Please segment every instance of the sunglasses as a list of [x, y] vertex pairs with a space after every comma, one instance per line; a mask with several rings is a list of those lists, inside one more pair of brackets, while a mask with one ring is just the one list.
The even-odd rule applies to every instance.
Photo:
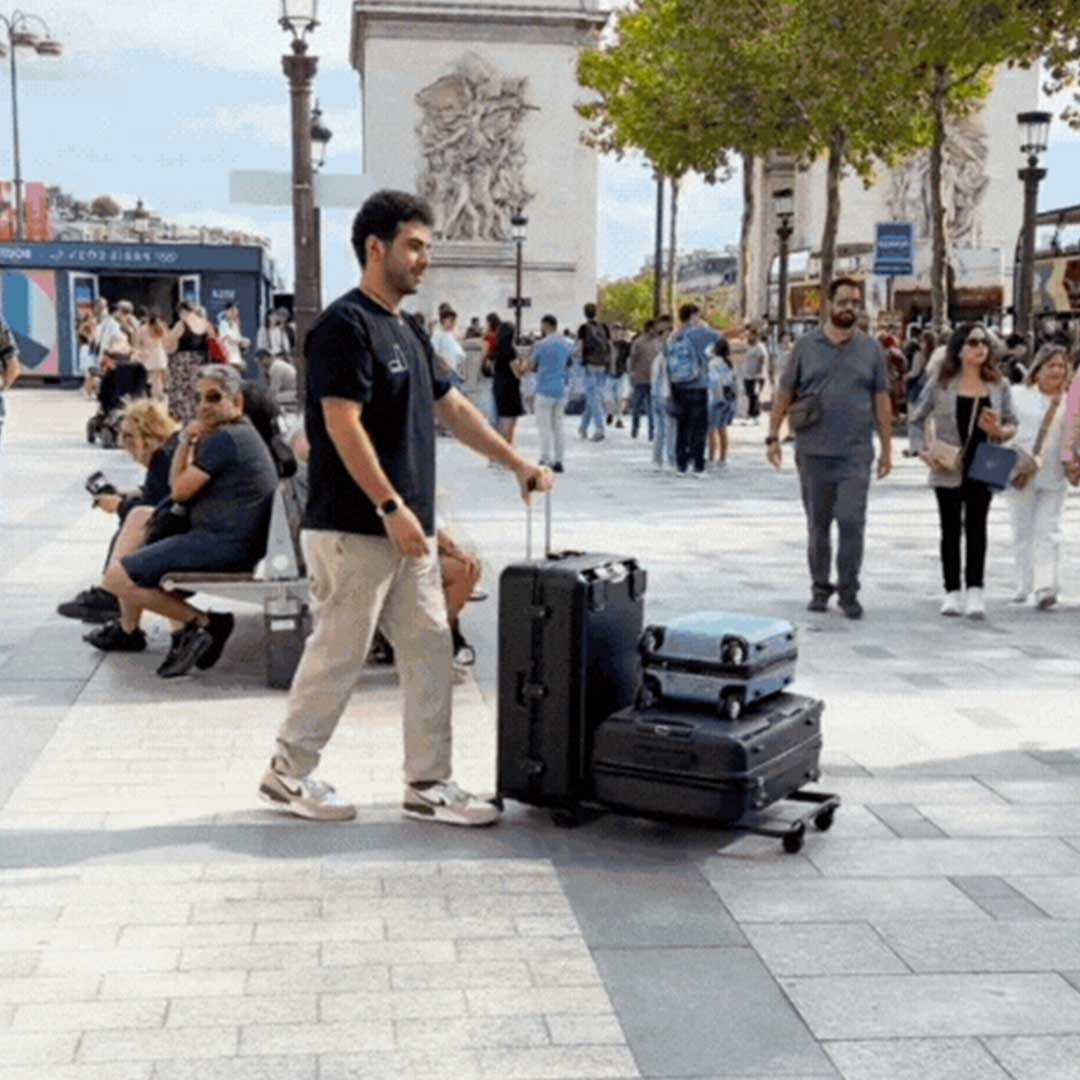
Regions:
[[965, 343], [968, 346], [977, 347], [989, 345], [989, 339], [981, 336], [972, 336], [967, 339]]
[[214, 390], [206, 393], [197, 395], [197, 401], [201, 403], [212, 404], [219, 404], [224, 400], [224, 396], [220, 391]]

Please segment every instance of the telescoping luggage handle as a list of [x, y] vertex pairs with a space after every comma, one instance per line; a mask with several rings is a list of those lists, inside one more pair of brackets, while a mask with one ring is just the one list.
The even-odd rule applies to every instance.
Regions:
[[[544, 557], [548, 558], [552, 555], [551, 540], [552, 523], [551, 514], [551, 492], [549, 491], [543, 494], [545, 522]], [[531, 498], [527, 503], [527, 525], [526, 548], [526, 560], [532, 560], [533, 538], [533, 509]], [[530, 490], [535, 490], [535, 485], [530, 481]]]

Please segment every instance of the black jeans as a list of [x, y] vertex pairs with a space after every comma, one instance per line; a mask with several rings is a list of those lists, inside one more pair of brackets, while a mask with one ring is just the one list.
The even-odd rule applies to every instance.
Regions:
[[760, 414], [760, 407], [759, 394], [760, 380], [756, 378], [752, 379], [748, 378], [744, 380], [744, 387], [748, 405], [748, 418], [753, 419], [757, 418]]
[[708, 389], [692, 389], [680, 387], [672, 387], [672, 397], [677, 409], [676, 464], [679, 472], [685, 473], [692, 462], [695, 472], [705, 472], [705, 455], [708, 427]]
[[965, 478], [958, 488], [935, 488], [941, 529], [940, 552], [946, 593], [961, 590], [961, 534], [965, 537], [964, 580], [967, 588], [983, 588], [987, 545], [987, 519], [993, 493], [985, 484]]
[[654, 436], [653, 420], [651, 404], [651, 383], [636, 383], [632, 387], [631, 437], [636, 438], [638, 434], [640, 420], [642, 413], [647, 417], [648, 427], [648, 437], [651, 442]]

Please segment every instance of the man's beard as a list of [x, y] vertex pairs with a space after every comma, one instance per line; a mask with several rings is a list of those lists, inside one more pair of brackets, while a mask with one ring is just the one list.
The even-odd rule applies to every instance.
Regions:
[[419, 284], [408, 270], [387, 264], [385, 272], [388, 282], [400, 296], [414, 295], [418, 290]]
[[857, 316], [854, 312], [848, 311], [835, 311], [830, 314], [830, 320], [833, 326], [839, 329], [850, 329], [857, 323]]

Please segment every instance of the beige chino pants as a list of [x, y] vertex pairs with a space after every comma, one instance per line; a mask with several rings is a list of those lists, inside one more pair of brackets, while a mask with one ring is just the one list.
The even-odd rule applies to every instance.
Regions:
[[289, 694], [287, 717], [278, 735], [278, 751], [290, 775], [302, 778], [314, 770], [341, 717], [361, 673], [377, 626], [393, 644], [403, 693], [404, 777], [407, 783], [448, 779], [451, 771], [452, 646], [437, 558], [432, 541], [427, 555], [420, 559], [402, 556], [387, 538], [337, 532], [304, 530], [301, 541], [308, 569], [314, 625]]

